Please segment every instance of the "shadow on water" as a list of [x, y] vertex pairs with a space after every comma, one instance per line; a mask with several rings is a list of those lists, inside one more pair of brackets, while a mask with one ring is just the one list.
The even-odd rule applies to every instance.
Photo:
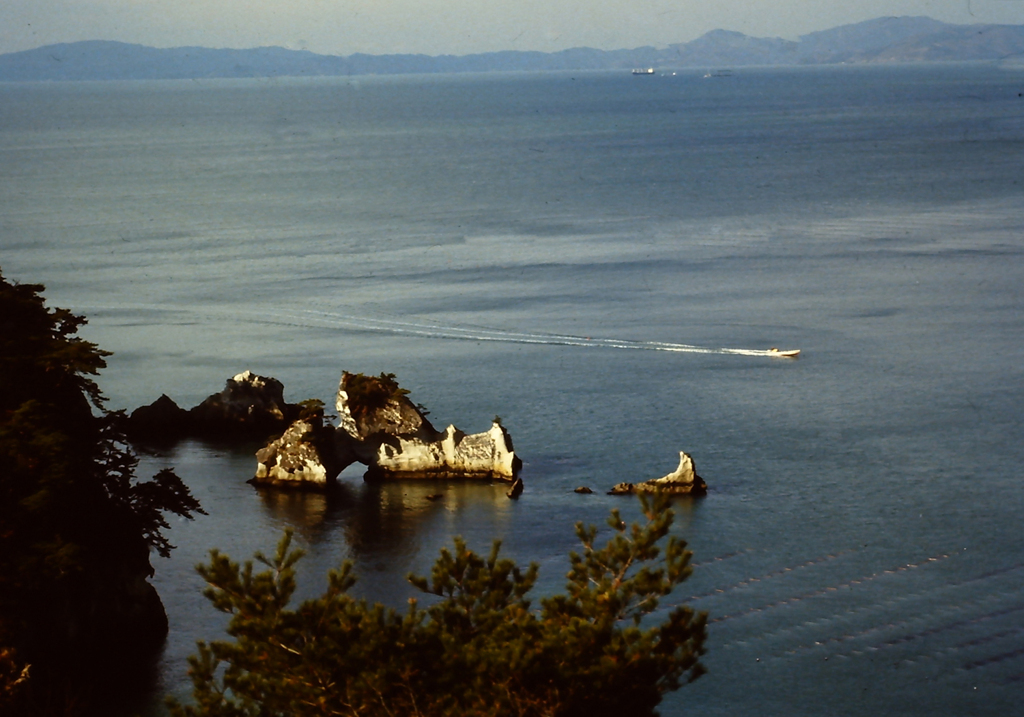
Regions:
[[344, 546], [347, 556], [357, 561], [389, 561], [417, 553], [423, 542], [438, 531], [446, 533], [469, 515], [489, 514], [493, 523], [508, 507], [508, 483], [488, 480], [454, 480], [430, 479], [357, 481], [343, 478], [328, 492], [296, 491], [256, 488], [261, 508], [271, 522], [291, 526], [298, 538], [315, 552], [317, 546]]
[[500, 513], [507, 502], [508, 483], [486, 481], [423, 480], [393, 481], [366, 481], [360, 485], [342, 481], [326, 492], [256, 488], [262, 509], [272, 521], [292, 527], [303, 542], [313, 545], [334, 541], [342, 537], [353, 558], [403, 553], [415, 547], [417, 534], [423, 530], [430, 531], [436, 521], [448, 522], [452, 514], [485, 511]]
[[349, 485], [342, 483], [327, 492], [300, 490], [287, 490], [263, 487], [255, 487], [260, 500], [261, 507], [272, 520], [291, 526], [304, 541], [317, 544], [329, 536], [330, 528], [340, 520], [342, 515], [350, 512], [358, 506], [359, 498], [356, 491]]
[[[356, 483], [343, 479], [336, 488], [326, 493], [258, 489], [259, 504], [269, 522], [293, 528], [298, 544], [307, 552], [299, 566], [299, 599], [317, 596], [324, 589], [326, 573], [346, 560], [353, 561], [357, 580], [353, 595], [397, 607], [418, 594], [405, 578], [409, 573], [426, 574], [442, 547], [451, 545], [452, 535], [472, 534], [478, 525], [499, 526], [513, 503], [506, 495], [509, 485], [500, 482], [478, 481], [417, 480]], [[474, 550], [487, 549], [492, 535], [486, 541], [472, 540]]]

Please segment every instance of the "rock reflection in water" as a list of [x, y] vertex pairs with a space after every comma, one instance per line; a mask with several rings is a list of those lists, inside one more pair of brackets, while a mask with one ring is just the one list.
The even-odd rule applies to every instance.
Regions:
[[358, 494], [347, 485], [341, 484], [328, 492], [258, 487], [257, 491], [260, 497], [262, 507], [274, 521], [290, 526], [304, 542], [317, 543], [325, 539], [331, 528], [340, 518], [342, 514], [353, 509], [358, 503]]
[[[398, 605], [414, 594], [405, 577], [409, 571], [427, 573], [440, 548], [451, 544], [452, 536], [461, 534], [471, 538], [471, 547], [479, 552], [489, 549], [491, 540], [500, 535], [514, 505], [506, 496], [507, 483], [484, 481], [439, 481], [429, 480], [356, 482], [361, 478], [340, 481], [336, 488], [327, 493], [260, 488], [258, 492], [262, 509], [273, 523], [294, 528], [296, 537], [308, 554], [300, 566], [300, 593], [310, 594], [323, 579], [323, 575], [346, 559], [354, 560], [359, 582], [354, 592], [368, 598]], [[472, 535], [481, 525], [489, 527], [482, 539]]]

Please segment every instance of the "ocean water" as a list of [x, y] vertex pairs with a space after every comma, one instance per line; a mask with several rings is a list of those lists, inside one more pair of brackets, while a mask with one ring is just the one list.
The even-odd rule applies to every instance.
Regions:
[[[525, 494], [510, 502], [502, 484], [363, 483], [359, 469], [346, 470], [338, 496], [258, 492], [248, 485], [256, 449], [190, 442], [143, 456], [140, 475], [173, 465], [210, 514], [172, 525], [173, 558], [152, 560], [172, 629], [146, 714], [161, 714], [159, 694], [188, 695], [185, 659], [198, 639], [218, 639], [225, 621], [204, 600], [193, 567], [215, 546], [240, 559], [271, 548], [289, 525], [305, 550], [300, 592], [315, 595], [327, 569], [348, 558], [357, 563], [359, 594], [400, 607], [412, 593], [404, 575], [427, 572], [439, 548], [460, 534], [481, 552], [501, 538], [505, 554], [541, 564], [540, 594], [561, 590], [576, 520], [600, 525], [613, 506], [634, 518], [634, 502], [602, 493], [617, 481], [656, 478], [674, 469], [680, 449], [691, 453], [710, 490], [706, 499], [676, 501], [677, 531], [694, 550], [695, 573], [667, 603], [685, 601], [710, 614], [707, 675], [664, 700], [662, 715], [1008, 715], [1024, 696], [1024, 427], [1024, 73], [992, 65], [737, 70], [728, 78], [685, 72], [640, 78], [615, 73], [0, 85], [0, 266], [8, 279], [46, 284], [49, 301], [90, 317], [81, 334], [114, 353], [100, 381], [114, 408], [133, 408], [166, 393], [188, 408], [246, 368], [284, 381], [287, 398], [332, 401], [340, 371], [393, 372], [437, 424], [483, 431], [499, 413], [524, 461]], [[756, 355], [770, 346], [803, 351], [796, 362]]]

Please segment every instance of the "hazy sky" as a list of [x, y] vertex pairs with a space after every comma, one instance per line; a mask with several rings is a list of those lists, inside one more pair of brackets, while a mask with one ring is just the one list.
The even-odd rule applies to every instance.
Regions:
[[611, 49], [686, 42], [714, 28], [740, 31], [748, 35], [793, 38], [812, 31], [883, 16], [924, 15], [947, 22], [1024, 24], [1024, 0], [741, 0], [378, 0], [0, 0], [0, 53], [86, 39], [107, 39], [164, 47], [190, 45], [242, 48], [275, 45], [327, 54], [390, 53], [462, 54], [508, 49], [550, 51], [581, 46]]

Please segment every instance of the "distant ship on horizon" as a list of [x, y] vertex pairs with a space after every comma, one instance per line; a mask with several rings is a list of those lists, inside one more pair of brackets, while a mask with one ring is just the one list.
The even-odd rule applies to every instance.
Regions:
[[652, 68], [636, 68], [632, 70], [632, 75], [654, 75], [656, 71]]

